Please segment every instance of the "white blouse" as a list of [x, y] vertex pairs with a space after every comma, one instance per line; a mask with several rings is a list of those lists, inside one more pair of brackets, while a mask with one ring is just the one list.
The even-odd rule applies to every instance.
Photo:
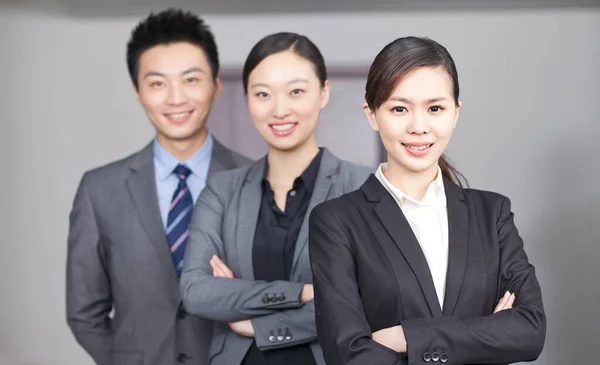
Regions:
[[440, 305], [443, 308], [448, 260], [448, 226], [447, 205], [442, 173], [439, 167], [436, 179], [429, 186], [422, 201], [418, 201], [411, 198], [391, 184], [383, 173], [387, 167], [387, 163], [382, 163], [374, 174], [395, 199], [411, 227], [419, 243], [428, 264], [433, 280]]

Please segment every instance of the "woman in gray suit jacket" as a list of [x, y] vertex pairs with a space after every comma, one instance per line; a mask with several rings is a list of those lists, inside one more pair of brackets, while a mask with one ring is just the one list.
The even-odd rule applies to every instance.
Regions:
[[264, 38], [255, 45], [247, 58], [243, 72], [243, 82], [251, 117], [268, 146], [268, 155], [250, 166], [215, 175], [208, 183], [198, 200], [190, 226], [190, 234], [180, 286], [184, 305], [189, 313], [216, 321], [210, 352], [210, 365], [234, 365], [325, 364], [317, 339], [314, 314], [312, 279], [307, 246], [308, 228], [308, 215], [315, 205], [357, 189], [368, 177], [370, 170], [339, 159], [326, 149], [318, 147], [315, 141], [315, 130], [321, 109], [327, 105], [330, 87], [323, 58], [317, 47], [306, 37], [291, 33], [277, 33]]

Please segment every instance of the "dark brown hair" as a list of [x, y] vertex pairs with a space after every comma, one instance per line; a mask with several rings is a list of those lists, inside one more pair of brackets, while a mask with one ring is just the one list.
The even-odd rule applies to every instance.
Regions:
[[269, 56], [281, 52], [289, 50], [293, 52], [297, 55], [311, 62], [314, 68], [321, 85], [324, 86], [327, 79], [327, 73], [324, 59], [318, 47], [309, 39], [305, 36], [294, 33], [286, 32], [279, 32], [267, 36], [261, 39], [251, 50], [245, 62], [243, 69], [243, 84], [244, 92], [247, 93], [249, 75], [258, 65], [262, 61]]
[[[431, 39], [416, 37], [404, 37], [395, 40], [384, 47], [376, 57], [371, 66], [367, 78], [365, 98], [367, 104], [372, 111], [376, 110], [388, 99], [403, 77], [412, 71], [422, 67], [442, 67], [449, 75], [452, 81], [455, 104], [458, 105], [459, 95], [459, 88], [458, 75], [454, 61], [446, 48]], [[438, 163], [444, 177], [460, 185], [468, 184], [466, 179], [442, 154]]]

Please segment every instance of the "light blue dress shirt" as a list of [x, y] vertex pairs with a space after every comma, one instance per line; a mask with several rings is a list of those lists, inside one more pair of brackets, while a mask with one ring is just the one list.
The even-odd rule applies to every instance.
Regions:
[[179, 163], [186, 165], [192, 172], [186, 181], [195, 203], [201, 192], [205, 186], [211, 159], [213, 146], [213, 138], [209, 133], [206, 139], [202, 146], [191, 158], [186, 161], [179, 161], [164, 149], [155, 138], [153, 144], [153, 159], [155, 170], [155, 177], [159, 207], [164, 228], [166, 230], [170, 204], [174, 193], [177, 188], [179, 180], [172, 172]]

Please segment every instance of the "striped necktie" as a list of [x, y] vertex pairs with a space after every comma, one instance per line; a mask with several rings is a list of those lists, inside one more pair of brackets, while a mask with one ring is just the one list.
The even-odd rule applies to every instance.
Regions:
[[181, 274], [185, 250], [189, 233], [189, 225], [192, 213], [193, 205], [193, 199], [186, 182], [187, 178], [191, 174], [191, 170], [184, 165], [180, 164], [174, 169], [173, 173], [179, 180], [177, 188], [174, 192], [168, 215], [166, 234], [170, 249], [176, 268], [179, 277]]

